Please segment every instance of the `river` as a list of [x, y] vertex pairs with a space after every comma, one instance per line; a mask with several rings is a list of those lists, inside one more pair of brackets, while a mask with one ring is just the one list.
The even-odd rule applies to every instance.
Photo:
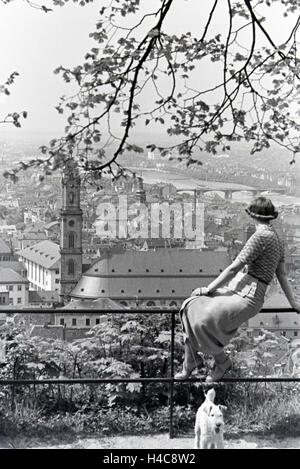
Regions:
[[[208, 185], [216, 190], [213, 191], [222, 197], [224, 197], [224, 192], [218, 191], [218, 187], [222, 186], [224, 188], [232, 189], [237, 188], [246, 189], [247, 186], [241, 184], [224, 182], [208, 181], [191, 177], [178, 171], [161, 170], [152, 168], [141, 168], [131, 167], [130, 170], [136, 172], [137, 176], [142, 176], [145, 183], [152, 184], [158, 183], [160, 182], [173, 184], [176, 188], [181, 190], [186, 189], [192, 190], [198, 188]], [[300, 197], [290, 196], [282, 194], [271, 193], [266, 196], [271, 198], [273, 202], [276, 206], [291, 205], [300, 205]], [[253, 196], [251, 192], [241, 190], [238, 192], [233, 192], [232, 201], [234, 202], [249, 203]]]

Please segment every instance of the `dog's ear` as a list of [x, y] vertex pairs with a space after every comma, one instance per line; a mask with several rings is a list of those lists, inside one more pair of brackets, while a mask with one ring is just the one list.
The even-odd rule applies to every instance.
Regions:
[[214, 388], [210, 388], [205, 395], [206, 400], [213, 402], [214, 402], [216, 394], [215, 390]]
[[224, 412], [227, 410], [227, 407], [223, 405], [220, 405], [218, 406], [221, 411]]

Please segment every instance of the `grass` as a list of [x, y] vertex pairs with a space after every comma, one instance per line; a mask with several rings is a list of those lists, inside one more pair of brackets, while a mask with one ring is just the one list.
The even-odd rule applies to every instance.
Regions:
[[[87, 437], [95, 435], [102, 437], [121, 435], [147, 435], [169, 433], [169, 409], [167, 405], [150, 410], [144, 406], [139, 408], [132, 406], [124, 407], [116, 406], [105, 408], [96, 403], [90, 406], [82, 407], [78, 405], [79, 411], [47, 411], [39, 406], [28, 403], [22, 405], [17, 404], [12, 411], [2, 402], [0, 409], [0, 436], [13, 438], [27, 436], [44, 440], [73, 441], [79, 437]], [[236, 385], [219, 387], [217, 391], [217, 403], [227, 404], [228, 410], [225, 416], [226, 427], [226, 438], [238, 438], [244, 434], [284, 437], [300, 437], [300, 396], [297, 388], [292, 385], [283, 385], [249, 386]], [[174, 426], [175, 434], [190, 434], [193, 430], [195, 415], [197, 406], [193, 405], [176, 405], [174, 409]]]

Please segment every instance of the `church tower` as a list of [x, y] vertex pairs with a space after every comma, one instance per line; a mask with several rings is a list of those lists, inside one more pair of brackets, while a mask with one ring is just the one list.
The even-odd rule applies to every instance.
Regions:
[[82, 274], [82, 211], [80, 207], [80, 184], [81, 184], [79, 172], [74, 161], [70, 161], [66, 165], [63, 171], [62, 180], [62, 196], [61, 223], [61, 232], [60, 251], [61, 257], [60, 292], [61, 300], [66, 303], [69, 299], [69, 294], [76, 285]]
[[138, 177], [137, 180], [138, 186], [137, 184], [136, 192], [135, 190], [137, 200], [139, 203], [144, 204], [146, 203], [146, 192], [143, 185], [143, 179], [142, 177]]

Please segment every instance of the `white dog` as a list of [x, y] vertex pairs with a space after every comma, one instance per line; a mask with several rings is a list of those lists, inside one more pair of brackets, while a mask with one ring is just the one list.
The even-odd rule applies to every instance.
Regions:
[[210, 389], [206, 395], [206, 399], [199, 408], [196, 415], [195, 428], [195, 449], [224, 449], [224, 443], [223, 436], [224, 428], [224, 422], [223, 413], [227, 408], [224, 406], [214, 404], [215, 394], [216, 394], [214, 389]]

